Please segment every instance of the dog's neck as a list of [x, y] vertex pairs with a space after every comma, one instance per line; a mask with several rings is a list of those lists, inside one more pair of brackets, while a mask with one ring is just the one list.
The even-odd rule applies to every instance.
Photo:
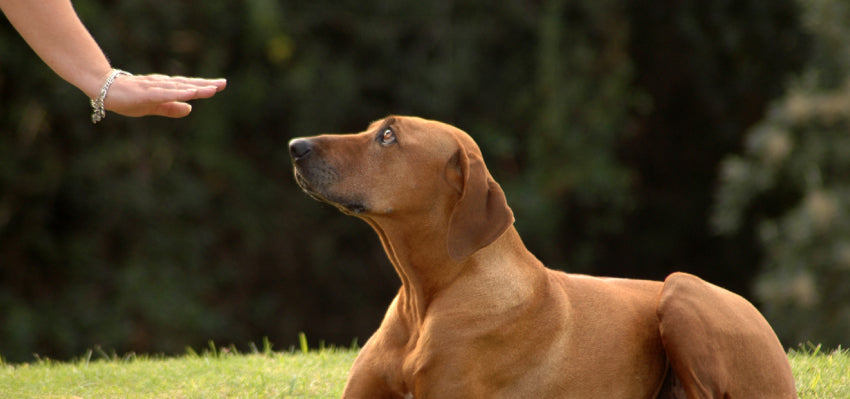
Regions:
[[367, 220], [379, 236], [385, 252], [400, 278], [402, 283], [399, 305], [405, 307], [405, 312], [420, 320], [434, 294], [447, 285], [455, 278], [461, 269], [461, 265], [451, 260], [446, 249], [446, 236], [438, 231], [443, 229], [426, 226], [414, 225], [417, 230], [412, 230], [406, 225], [380, 221]]
[[[411, 322], [417, 324], [421, 323], [430, 304], [437, 294], [451, 285], [461, 276], [481, 271], [480, 265], [487, 264], [487, 268], [493, 268], [495, 264], [504, 264], [508, 267], [520, 267], [510, 265], [539, 265], [537, 259], [525, 249], [517, 232], [512, 225], [496, 241], [460, 261], [451, 258], [447, 250], [447, 240], [446, 229], [438, 226], [384, 223], [366, 219], [377, 233], [389, 258], [402, 282], [397, 305], [402, 307], [405, 314], [412, 318]], [[504, 273], [504, 277], [517, 280], [516, 273]], [[497, 289], [501, 287], [491, 287]]]

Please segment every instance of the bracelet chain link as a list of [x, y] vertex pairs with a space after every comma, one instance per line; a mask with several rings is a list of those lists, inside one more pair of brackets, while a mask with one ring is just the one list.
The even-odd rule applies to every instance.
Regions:
[[133, 75], [125, 71], [118, 69], [112, 69], [101, 89], [99, 95], [96, 99], [89, 99], [93, 110], [91, 117], [93, 124], [96, 124], [105, 118], [106, 114], [104, 107], [104, 102], [109, 88], [116, 78], [121, 75]]

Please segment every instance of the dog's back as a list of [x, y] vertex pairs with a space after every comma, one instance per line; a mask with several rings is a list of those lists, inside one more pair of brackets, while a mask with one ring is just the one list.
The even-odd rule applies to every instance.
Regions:
[[563, 293], [570, 313], [569, 340], [565, 364], [572, 368], [570, 375], [580, 387], [593, 387], [598, 391], [583, 393], [586, 397], [655, 397], [660, 390], [668, 367], [661, 340], [655, 308], [662, 284], [656, 281], [593, 277], [548, 270], [552, 280]]

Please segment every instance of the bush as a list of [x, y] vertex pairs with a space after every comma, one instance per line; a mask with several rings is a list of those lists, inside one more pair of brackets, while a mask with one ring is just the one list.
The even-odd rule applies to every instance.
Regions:
[[77, 0], [74, 5], [115, 66], [134, 72], [228, 77], [229, 88], [212, 99], [196, 103], [192, 116], [183, 120], [127, 119], [113, 114], [93, 128], [86, 99], [46, 69], [7, 23], [0, 27], [0, 353], [10, 360], [26, 359], [34, 353], [67, 359], [97, 345], [121, 352], [176, 352], [208, 341], [246, 343], [266, 336], [282, 347], [295, 340], [298, 330], [346, 346], [356, 335], [362, 343], [376, 327], [399, 282], [369, 227], [301, 195], [291, 176], [285, 143], [292, 137], [328, 132], [352, 132], [387, 114], [415, 114], [452, 123], [471, 133], [481, 144], [491, 171], [505, 188], [526, 242], [547, 264], [575, 271], [658, 278], [675, 269], [703, 270], [711, 281], [739, 288], [749, 281], [748, 257], [735, 257], [707, 232], [706, 221], [718, 159], [737, 147], [742, 131], [762, 115], [764, 104], [781, 90], [777, 82], [802, 59], [793, 1], [684, 1], [673, 5], [645, 0], [509, 1], [498, 4], [481, 0], [442, 2], [364, 0], [333, 3], [270, 0], [183, 2]]
[[846, 47], [846, 38], [850, 36], [850, 6], [843, 1], [820, 0], [804, 2], [806, 26], [815, 38], [812, 59], [786, 95], [771, 107], [767, 118], [748, 132], [744, 154], [728, 157], [722, 164], [722, 177], [713, 222], [719, 232], [728, 234], [753, 226], [764, 254], [754, 291], [766, 315], [785, 342], [803, 342], [811, 340], [831, 346], [850, 344], [850, 284], [850, 232], [850, 135], [850, 52]]

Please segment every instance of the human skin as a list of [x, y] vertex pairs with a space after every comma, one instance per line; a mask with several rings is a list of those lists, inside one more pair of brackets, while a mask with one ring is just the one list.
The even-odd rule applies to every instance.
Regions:
[[[78, 17], [69, 0], [0, 0], [0, 8], [19, 33], [40, 58], [62, 78], [81, 90], [88, 98], [97, 98], [104, 83], [113, 69], [104, 53]], [[114, 81], [104, 102], [105, 109], [127, 116], [137, 116], [156, 115], [177, 118], [187, 116], [193, 107], [186, 101], [211, 97], [226, 87], [226, 79], [207, 79], [152, 74], [148, 75], [120, 75]]]

